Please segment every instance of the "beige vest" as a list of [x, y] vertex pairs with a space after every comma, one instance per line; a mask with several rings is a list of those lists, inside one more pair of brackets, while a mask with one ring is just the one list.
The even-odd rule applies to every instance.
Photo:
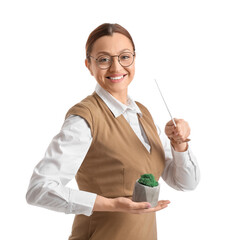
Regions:
[[[165, 162], [164, 159], [164, 152], [155, 126], [149, 111], [141, 104], [136, 102], [142, 113], [142, 117], [138, 115], [139, 120], [147, 136], [151, 146], [151, 152], [148, 152], [131, 127], [122, 114], [116, 118], [100, 97], [95, 92], [71, 108], [66, 115], [66, 118], [71, 115], [78, 115], [84, 118], [90, 126], [93, 140], [86, 156], [76, 175], [77, 184], [80, 190], [91, 192], [108, 198], [125, 197], [132, 197], [133, 190], [135, 182], [142, 174], [148, 173], [152, 173], [158, 181], [163, 171]], [[93, 212], [92, 216], [86, 216], [81, 214], [75, 216], [72, 233], [68, 240], [116, 240], [120, 239], [141, 240], [153, 240], [157, 239], [155, 213], [139, 214], [134, 214], [115, 212]]]

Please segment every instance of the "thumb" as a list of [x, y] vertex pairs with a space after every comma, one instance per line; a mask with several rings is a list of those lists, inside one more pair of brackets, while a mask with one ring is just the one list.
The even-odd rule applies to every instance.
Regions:
[[142, 209], [146, 209], [151, 208], [151, 204], [148, 202], [133, 202], [131, 206], [133, 207], [131, 208], [137, 210]]
[[[166, 126], [174, 126], [173, 120], [170, 120], [170, 121], [166, 123]], [[176, 118], [174, 118], [174, 120], [176, 123], [178, 119]]]

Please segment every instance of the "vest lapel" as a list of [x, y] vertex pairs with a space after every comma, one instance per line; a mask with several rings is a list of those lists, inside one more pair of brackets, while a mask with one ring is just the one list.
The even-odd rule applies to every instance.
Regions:
[[[150, 151], [147, 150], [147, 149], [141, 141], [130, 125], [123, 115], [121, 115], [117, 118], [121, 118], [121, 119], [123, 122], [130, 130], [136, 138], [140, 143], [142, 147], [143, 147], [146, 152], [146, 153], [151, 154], [151, 151], [152, 147], [150, 139], [148, 138], [147, 131], [144, 130], [149, 142], [150, 147]], [[143, 128], [144, 129], [145, 129], [142, 123], [141, 124], [141, 125]]]
[[152, 137], [150, 133], [150, 130], [149, 132], [147, 128], [147, 124], [144, 120], [143, 117], [142, 117], [138, 114], [137, 113], [139, 121], [142, 126], [147, 137], [150, 144], [150, 153], [152, 152], [152, 148], [153, 142]]

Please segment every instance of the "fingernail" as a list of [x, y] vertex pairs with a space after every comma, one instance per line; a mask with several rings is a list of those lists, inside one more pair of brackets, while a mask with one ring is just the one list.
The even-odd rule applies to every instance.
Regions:
[[147, 208], [151, 208], [151, 204], [147, 204]]

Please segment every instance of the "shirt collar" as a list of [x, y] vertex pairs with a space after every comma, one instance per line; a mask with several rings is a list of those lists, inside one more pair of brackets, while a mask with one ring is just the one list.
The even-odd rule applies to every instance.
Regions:
[[142, 116], [142, 113], [137, 105], [133, 99], [129, 96], [128, 97], [127, 101], [127, 105], [126, 105], [122, 103], [112, 96], [109, 92], [104, 89], [97, 83], [95, 90], [95, 91], [98, 95], [105, 103], [114, 115], [116, 117], [117, 117], [124, 113], [125, 111], [130, 110], [134, 112], [140, 114], [138, 115]]

